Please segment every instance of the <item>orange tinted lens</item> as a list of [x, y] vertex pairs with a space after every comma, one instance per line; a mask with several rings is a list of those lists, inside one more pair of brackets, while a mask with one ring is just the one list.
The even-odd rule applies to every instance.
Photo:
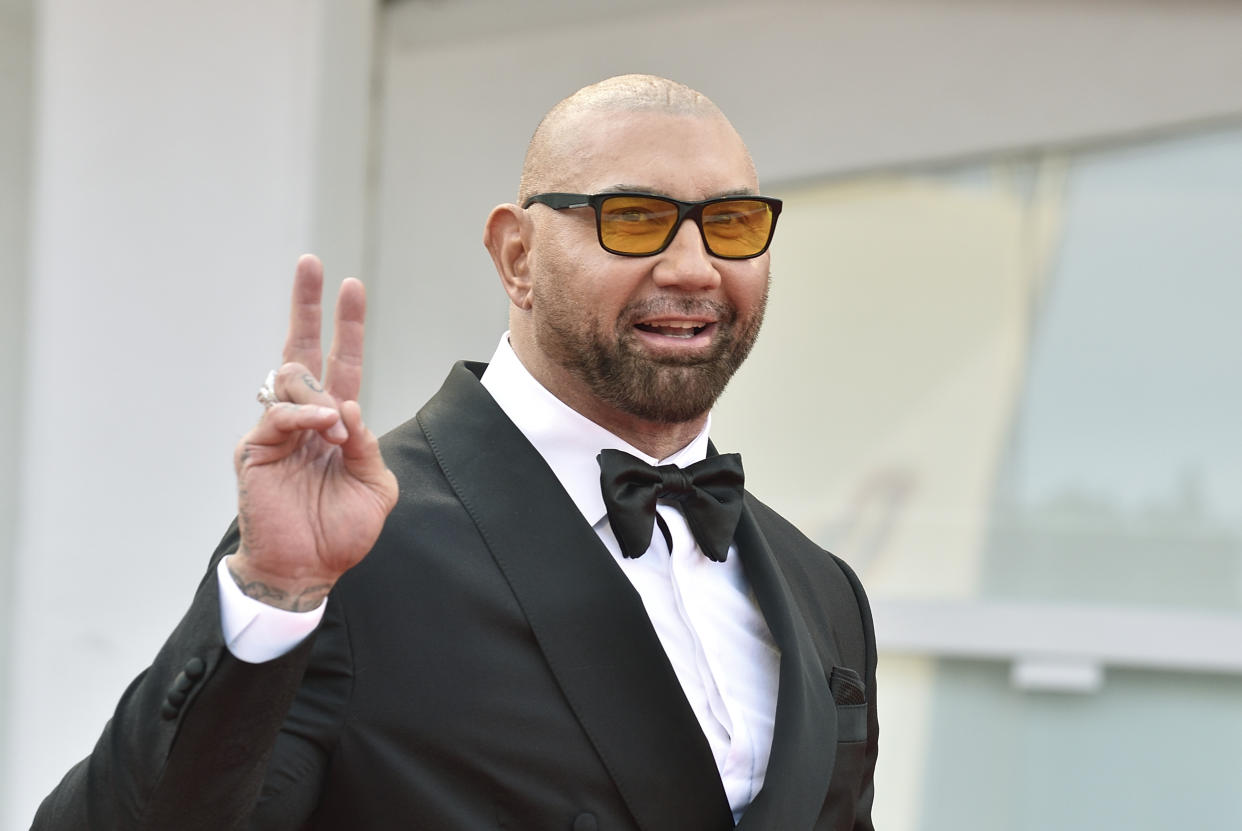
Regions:
[[716, 255], [722, 257], [751, 257], [762, 251], [769, 241], [773, 221], [771, 209], [766, 203], [754, 200], [738, 199], [714, 203], [705, 207], [702, 218], [703, 232], [709, 248]]
[[655, 197], [618, 196], [604, 200], [600, 209], [600, 234], [604, 247], [616, 251], [631, 254], [651, 253], [661, 248], [667, 239], [677, 219], [678, 210], [676, 205]]

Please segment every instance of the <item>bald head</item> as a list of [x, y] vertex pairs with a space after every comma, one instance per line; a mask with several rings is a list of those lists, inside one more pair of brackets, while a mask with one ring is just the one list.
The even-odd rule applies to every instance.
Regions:
[[532, 194], [566, 190], [565, 173], [583, 153], [583, 133], [600, 127], [611, 113], [643, 111], [729, 122], [720, 109], [706, 96], [681, 83], [653, 75], [631, 74], [613, 77], [583, 88], [554, 106], [539, 124], [529, 144], [524, 163], [518, 198], [519, 205]]

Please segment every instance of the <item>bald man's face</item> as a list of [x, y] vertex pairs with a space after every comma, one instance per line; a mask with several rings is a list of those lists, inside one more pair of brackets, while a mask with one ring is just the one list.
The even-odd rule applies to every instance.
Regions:
[[[598, 242], [594, 213], [589, 207], [556, 211], [538, 204], [528, 210], [533, 227], [529, 261], [532, 283], [528, 327], [537, 354], [520, 356], [538, 379], [561, 399], [587, 413], [581, 402], [594, 402], [643, 420], [667, 423], [687, 422], [707, 413], [753, 345], [763, 318], [769, 275], [768, 254], [746, 260], [724, 260], [707, 253], [697, 225], [686, 220], [665, 252], [647, 257], [627, 257], [605, 252]], [[692, 202], [725, 195], [758, 193], [752, 164], [739, 137], [725, 119], [642, 111], [581, 114], [567, 128], [567, 139], [546, 190], [592, 194], [605, 191], [639, 191]]]

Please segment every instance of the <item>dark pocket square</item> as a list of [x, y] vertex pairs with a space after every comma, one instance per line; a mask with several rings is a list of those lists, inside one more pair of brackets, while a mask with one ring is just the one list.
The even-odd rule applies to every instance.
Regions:
[[865, 684], [856, 672], [849, 668], [834, 665], [828, 678], [829, 686], [836, 708], [838, 734], [837, 739], [838, 743], [861, 742], [867, 739], [868, 707], [866, 703]]
[[828, 680], [831, 693], [835, 704], [839, 706], [866, 704], [865, 684], [857, 673], [849, 667], [833, 666]]

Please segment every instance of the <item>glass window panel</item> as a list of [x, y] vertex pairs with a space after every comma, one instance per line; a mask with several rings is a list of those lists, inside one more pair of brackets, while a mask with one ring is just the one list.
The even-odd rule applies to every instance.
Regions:
[[1242, 678], [1111, 671], [1101, 692], [1091, 695], [1019, 692], [1009, 684], [1008, 668], [1001, 664], [946, 660], [939, 662], [929, 713], [928, 753], [914, 822], [907, 827], [921, 831], [1099, 831], [1106, 828], [1145, 831], [1185, 828], [1220, 829], [1237, 827], [1242, 820], [1242, 719], [1236, 714], [1242, 697]]
[[[748, 449], [748, 480], [819, 540], [860, 567], [874, 595], [1091, 602], [1242, 610], [1242, 329], [1235, 321], [1242, 302], [1242, 134], [1237, 127], [1128, 146], [868, 176], [809, 187], [779, 189], [787, 204], [773, 251], [774, 282], [765, 335], [720, 406], [715, 434]], [[776, 400], [792, 405], [773, 413], [750, 402]]]
[[984, 592], [995, 595], [1224, 608], [1242, 607], [1242, 324], [1242, 135], [1235, 131], [1083, 155], [1070, 164], [1064, 206], [1064, 224], [1057, 260], [1038, 300], [1020, 406], [1002, 462], [984, 557]]

